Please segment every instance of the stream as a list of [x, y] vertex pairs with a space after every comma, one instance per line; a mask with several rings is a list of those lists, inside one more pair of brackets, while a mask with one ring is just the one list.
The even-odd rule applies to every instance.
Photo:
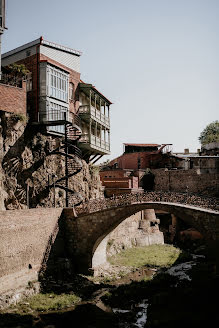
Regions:
[[[164, 328], [181, 327], [199, 327], [203, 323], [208, 326], [217, 322], [217, 302], [214, 301], [214, 295], [218, 296], [215, 287], [219, 277], [214, 275], [214, 265], [206, 260], [203, 255], [193, 255], [191, 260], [175, 265], [167, 269], [159, 269], [144, 267], [128, 274], [121, 278], [108, 283], [96, 282], [89, 280], [86, 276], [80, 277], [75, 281], [67, 284], [66, 293], [75, 293], [81, 296], [82, 300], [77, 306], [55, 311], [32, 313], [20, 315], [12, 313], [0, 314], [0, 327], [5, 328], [13, 327], [22, 328], [34, 327], [57, 328], [69, 327], [86, 328], [145, 328], [143, 327], [151, 328], [160, 327]], [[63, 293], [66, 287], [55, 285], [60, 288], [57, 293]], [[51, 285], [51, 291], [55, 287]]]

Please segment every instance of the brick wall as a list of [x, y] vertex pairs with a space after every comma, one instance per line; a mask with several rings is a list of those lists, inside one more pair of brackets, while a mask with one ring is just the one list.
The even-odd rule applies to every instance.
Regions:
[[132, 182], [131, 178], [125, 177], [121, 178], [104, 178], [102, 181], [102, 185], [106, 187], [107, 188], [132, 188]]
[[108, 171], [101, 171], [100, 174], [100, 178], [103, 186], [104, 186], [107, 188], [133, 188], [138, 189], [139, 187], [139, 181], [138, 177], [130, 176], [129, 176], [131, 172], [130, 171], [128, 176], [128, 171], [120, 170], [110, 170]]
[[15, 87], [10, 85], [0, 84], [0, 109], [1, 111], [5, 111], [10, 113], [21, 114], [26, 114], [26, 84], [27, 83], [23, 82], [22, 88]]
[[217, 192], [219, 191], [219, 173], [207, 173], [209, 172], [202, 173], [198, 170], [194, 169], [186, 170], [174, 170], [156, 169], [151, 172], [156, 176], [154, 181], [155, 185], [155, 191], [174, 191], [185, 192], [187, 191], [197, 193], [206, 192], [210, 190]]
[[124, 169], [132, 169], [136, 170], [139, 169], [143, 169], [160, 166], [165, 168], [165, 164], [169, 162], [169, 158], [163, 154], [162, 153], [148, 152], [138, 152], [134, 153], [130, 153], [124, 154], [110, 162], [110, 166], [116, 163], [118, 163], [118, 167]]

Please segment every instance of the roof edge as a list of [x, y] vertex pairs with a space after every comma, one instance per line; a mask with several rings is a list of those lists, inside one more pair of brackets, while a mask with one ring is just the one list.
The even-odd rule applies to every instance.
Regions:
[[42, 45], [47, 46], [51, 48], [57, 49], [62, 51], [65, 52], [73, 54], [77, 56], [81, 56], [82, 54], [82, 52], [65, 46], [60, 45], [56, 43], [50, 41], [44, 40], [42, 36], [35, 40], [27, 43], [23, 45], [9, 51], [3, 54], [2, 53], [2, 58], [5, 58], [10, 56], [21, 51], [31, 47], [35, 45]]

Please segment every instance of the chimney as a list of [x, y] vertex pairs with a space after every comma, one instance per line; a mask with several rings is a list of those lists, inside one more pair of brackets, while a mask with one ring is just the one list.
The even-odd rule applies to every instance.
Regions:
[[184, 149], [184, 154], [189, 154], [189, 148], [185, 148], [187, 149]]

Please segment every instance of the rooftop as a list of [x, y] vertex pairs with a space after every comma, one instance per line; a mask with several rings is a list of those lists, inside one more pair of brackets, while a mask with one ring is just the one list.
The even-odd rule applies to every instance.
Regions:
[[162, 145], [156, 144], [141, 144], [127, 143], [122, 143], [126, 146], [141, 147], [159, 147]]
[[80, 80], [80, 87], [82, 90], [83, 88], [85, 92], [86, 88], [88, 90], [92, 89], [93, 91], [97, 93], [100, 97], [101, 98], [105, 99], [109, 104], [113, 104], [110, 100], [105, 97], [100, 91], [96, 89], [96, 87], [91, 84], [85, 83], [84, 81]]
[[63, 46], [50, 41], [44, 40], [42, 36], [41, 37], [35, 40], [18, 47], [14, 49], [3, 54], [2, 53], [2, 58], [4, 58], [12, 55], [19, 52], [36, 45], [42, 45], [59, 50], [65, 52], [73, 54], [79, 56], [81, 56], [82, 52], [78, 51], [79, 50], [72, 49], [68, 47]]

